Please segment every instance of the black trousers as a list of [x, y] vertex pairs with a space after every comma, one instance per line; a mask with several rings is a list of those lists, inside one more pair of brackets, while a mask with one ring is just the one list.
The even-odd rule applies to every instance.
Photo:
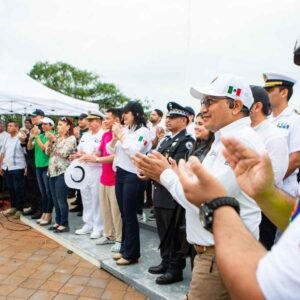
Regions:
[[24, 194], [25, 182], [24, 169], [16, 169], [18, 170], [14, 170], [8, 171], [7, 169], [4, 173], [5, 178], [9, 193], [11, 202], [11, 207], [21, 211], [23, 210], [24, 202]]
[[[182, 272], [186, 265], [185, 254], [182, 248], [182, 244], [178, 241], [171, 244], [167, 243], [162, 243], [160, 249], [160, 253], [162, 260], [162, 264], [167, 267], [167, 271], [173, 273]], [[155, 207], [155, 211], [157, 227], [158, 232], [161, 243], [164, 238], [166, 238], [166, 234], [170, 225], [173, 220], [174, 213], [174, 209], [162, 208]], [[173, 232], [174, 236], [179, 239], [180, 233], [178, 229], [178, 232]]]
[[138, 259], [140, 256], [140, 247], [139, 224], [137, 218], [137, 214], [141, 201], [141, 193], [143, 190], [143, 181], [138, 178], [136, 174], [128, 172], [118, 167], [117, 167], [115, 188], [117, 201], [120, 209], [123, 224], [122, 229], [122, 234], [121, 249], [120, 251], [125, 259]]
[[41, 197], [37, 181], [35, 168], [34, 163], [34, 156], [33, 158], [29, 157], [31, 158], [26, 158], [27, 170], [27, 175], [25, 178], [25, 202], [34, 210], [40, 210], [41, 208]]

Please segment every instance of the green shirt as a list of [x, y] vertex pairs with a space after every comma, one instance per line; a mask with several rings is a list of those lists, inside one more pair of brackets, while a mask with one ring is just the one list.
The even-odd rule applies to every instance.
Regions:
[[[49, 156], [45, 154], [45, 153], [39, 146], [36, 140], [37, 138], [36, 136], [34, 139], [34, 144], [35, 162], [35, 166], [39, 168], [46, 167], [48, 167], [49, 160]], [[42, 143], [45, 144], [49, 139], [45, 137], [45, 133], [40, 133], [38, 135]], [[52, 131], [51, 132], [52, 134]]]

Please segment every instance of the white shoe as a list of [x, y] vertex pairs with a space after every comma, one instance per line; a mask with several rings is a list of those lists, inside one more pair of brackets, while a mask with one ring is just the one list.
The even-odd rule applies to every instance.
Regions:
[[97, 232], [93, 231], [90, 235], [90, 239], [98, 239], [102, 236], [101, 232]]
[[83, 235], [88, 234], [92, 232], [92, 229], [90, 229], [84, 225], [81, 229], [77, 229], [75, 232], [75, 234], [79, 235]]
[[108, 239], [109, 238], [102, 236], [104, 237], [102, 237], [96, 241], [96, 245], [103, 245], [110, 244], [114, 244], [115, 242], [114, 240]]
[[120, 252], [121, 246], [121, 242], [115, 242], [115, 243], [111, 248], [111, 252]]
[[16, 208], [10, 208], [8, 209], [7, 209], [2, 213], [6, 216], [13, 216], [16, 212], [17, 211]]

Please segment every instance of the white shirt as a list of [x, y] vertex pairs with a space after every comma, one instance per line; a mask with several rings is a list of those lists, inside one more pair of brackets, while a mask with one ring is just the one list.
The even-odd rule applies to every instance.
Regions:
[[[99, 146], [102, 139], [103, 131], [101, 128], [96, 134], [92, 134], [91, 130], [83, 134], [81, 138], [77, 147], [77, 151], [83, 152], [90, 155], [95, 154], [99, 152]], [[98, 163], [93, 163], [91, 162], [86, 164], [90, 167], [93, 167], [102, 168], [102, 164]]]
[[212, 234], [204, 229], [200, 221], [199, 214], [199, 208], [188, 201], [185, 196], [182, 186], [176, 173], [171, 169], [166, 169], [160, 176], [160, 181], [163, 186], [170, 192], [172, 196], [185, 210], [186, 222], [186, 226], [187, 240], [190, 244], [205, 245], [207, 246], [215, 244], [214, 243]]
[[190, 122], [186, 128], [187, 132], [195, 139], [193, 140], [196, 140], [195, 131], [195, 126], [194, 122], [191, 122], [191, 124]]
[[271, 160], [274, 174], [275, 184], [277, 187], [282, 188], [283, 183], [283, 179], [286, 173], [288, 167], [289, 159], [289, 155], [287, 141], [278, 128], [273, 125], [270, 120], [266, 119], [255, 127], [253, 129], [259, 134], [263, 141], [266, 149]]
[[9, 135], [6, 131], [4, 131], [0, 133], [0, 152], [2, 148], [5, 143], [6, 139]]
[[110, 154], [115, 153], [113, 165], [115, 171], [117, 166], [127, 171], [135, 174], [137, 173], [137, 169], [133, 162], [131, 158], [134, 155], [138, 152], [144, 153], [144, 154], [151, 150], [152, 142], [152, 136], [150, 130], [146, 127], [141, 127], [135, 131], [131, 131], [124, 127], [124, 140], [122, 144], [119, 140], [116, 144], [114, 148], [111, 147], [111, 142], [107, 144], [107, 150]]
[[152, 140], [155, 139], [156, 135], [156, 132], [157, 128], [163, 128], [161, 129], [165, 130], [165, 126], [161, 123], [163, 122], [158, 122], [160, 123], [153, 125], [150, 121], [148, 125], [147, 123], [147, 125], [151, 133], [152, 139]]
[[298, 215], [285, 231], [279, 240], [272, 248], [259, 262], [256, 274], [257, 281], [265, 298], [272, 300], [274, 299], [295, 300], [300, 298], [300, 223], [300, 215]]
[[[271, 122], [279, 129], [286, 138], [288, 144], [289, 154], [295, 152], [300, 151], [300, 140], [299, 136], [300, 120], [300, 116], [291, 109], [293, 108], [287, 107], [277, 116], [275, 118], [272, 114], [270, 117]], [[297, 181], [297, 176], [298, 170], [296, 169], [292, 174], [283, 181], [283, 189], [287, 192], [293, 196], [297, 195], [298, 186]]]
[[[221, 129], [215, 133], [215, 140], [209, 152], [202, 163], [207, 169], [212, 174], [222, 183], [226, 189], [229, 196], [234, 197], [240, 202], [240, 212], [241, 218], [247, 227], [258, 240], [259, 237], [259, 225], [261, 221], [261, 211], [254, 200], [249, 197], [240, 189], [233, 171], [226, 161], [222, 153], [223, 145], [220, 140], [221, 136], [234, 137], [253, 149], [260, 153], [264, 150], [263, 142], [256, 132], [250, 126], [250, 119], [247, 117], [234, 122]], [[171, 170], [165, 170], [160, 177], [161, 182], [170, 192], [175, 200], [183, 206], [186, 210], [189, 210], [189, 217], [186, 218], [187, 226], [187, 231], [188, 241], [193, 244], [197, 244], [205, 246], [210, 246], [215, 244], [211, 233], [204, 229], [199, 220], [199, 209], [189, 203], [184, 194], [183, 189], [177, 175]]]
[[12, 170], [25, 169], [26, 165], [25, 155], [26, 147], [22, 147], [19, 138], [18, 134], [14, 137], [11, 137], [11, 135], [8, 135], [3, 146], [1, 150], [1, 154], [3, 154], [4, 158], [1, 166], [3, 170], [7, 170], [11, 171]]

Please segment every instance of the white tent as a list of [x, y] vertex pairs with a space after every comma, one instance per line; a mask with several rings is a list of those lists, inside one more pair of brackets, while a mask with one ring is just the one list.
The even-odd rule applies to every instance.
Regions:
[[98, 104], [75, 99], [57, 92], [49, 88], [34, 80], [27, 75], [13, 74], [10, 72], [6, 72], [0, 75], [0, 115], [7, 114], [22, 114], [26, 115], [31, 113], [36, 109], [42, 109], [46, 115], [60, 115], [77, 116], [82, 113], [86, 113], [91, 110], [98, 110]]

